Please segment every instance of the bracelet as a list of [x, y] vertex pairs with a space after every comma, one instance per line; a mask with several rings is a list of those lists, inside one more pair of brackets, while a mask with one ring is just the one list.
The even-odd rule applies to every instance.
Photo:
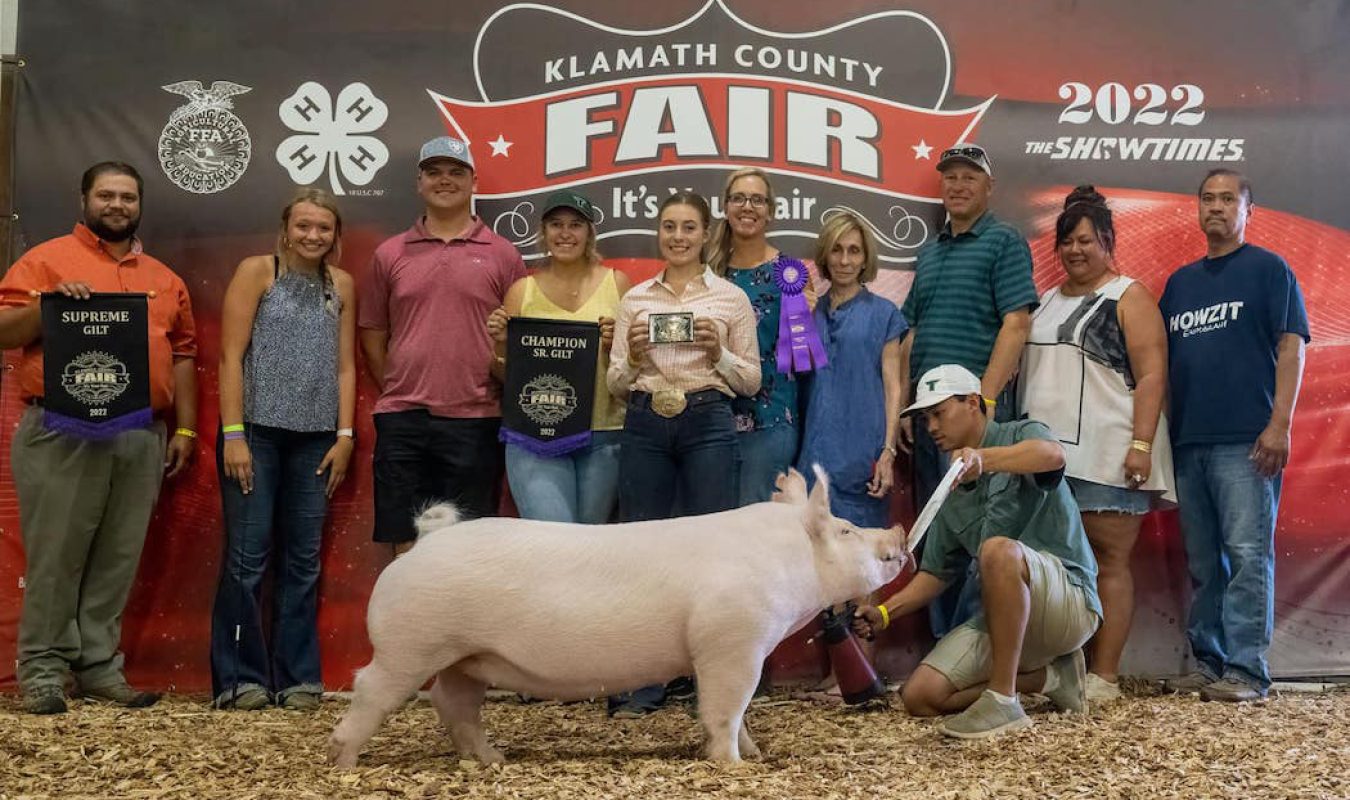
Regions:
[[241, 423], [239, 424], [226, 425], [221, 429], [225, 433], [236, 433], [234, 432], [243, 433], [246, 427]]
[[889, 627], [890, 621], [890, 615], [888, 610], [884, 604], [876, 606], [882, 617], [882, 623], [881, 627], [883, 630]]
[[180, 427], [175, 430], [175, 436], [183, 436], [192, 439], [196, 439], [198, 435], [196, 432], [188, 428]]
[[1147, 454], [1151, 454], [1152, 448], [1152, 444], [1146, 440], [1136, 439], [1132, 439], [1130, 446], [1131, 449]]
[[228, 441], [242, 440], [245, 439], [245, 434], [241, 431], [232, 431], [223, 434], [223, 440]]
[[894, 457], [898, 457], [898, 450], [895, 446], [891, 445], [887, 445], [883, 447], [883, 452], [888, 453]]
[[354, 432], [352, 428], [339, 428], [336, 432], [336, 437], [345, 437], [350, 439], [354, 439]]
[[995, 398], [981, 397], [987, 409], [992, 410], [997, 406], [997, 402]]

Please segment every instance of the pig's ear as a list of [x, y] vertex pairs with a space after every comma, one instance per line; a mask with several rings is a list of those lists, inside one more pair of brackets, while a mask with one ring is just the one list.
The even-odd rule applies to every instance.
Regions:
[[805, 480], [801, 473], [790, 467], [787, 473], [779, 473], [775, 483], [777, 490], [771, 497], [772, 501], [798, 505], [805, 505], [808, 499], [807, 488]]
[[812, 468], [816, 477], [816, 483], [810, 493], [804, 517], [808, 531], [813, 536], [820, 536], [828, 529], [832, 517], [829, 500], [828, 476], [818, 464], [813, 464]]

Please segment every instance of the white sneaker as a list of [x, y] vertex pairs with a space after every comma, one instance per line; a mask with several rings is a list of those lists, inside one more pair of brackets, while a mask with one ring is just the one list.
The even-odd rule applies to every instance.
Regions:
[[1086, 676], [1085, 689], [1086, 696], [1089, 702], [1109, 702], [1121, 699], [1122, 695], [1117, 683], [1108, 681], [1093, 673], [1089, 672]]

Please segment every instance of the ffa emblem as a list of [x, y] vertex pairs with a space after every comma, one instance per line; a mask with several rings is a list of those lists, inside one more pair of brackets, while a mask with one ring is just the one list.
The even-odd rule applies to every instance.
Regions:
[[231, 96], [251, 91], [250, 87], [227, 81], [215, 81], [209, 89], [204, 89], [200, 81], [181, 81], [161, 87], [166, 91], [184, 96], [189, 102], [173, 111], [158, 140], [158, 154], [161, 167], [168, 178], [182, 189], [199, 194], [216, 193], [232, 185], [244, 174], [251, 156], [251, 143], [248, 132], [241, 120], [232, 111]]

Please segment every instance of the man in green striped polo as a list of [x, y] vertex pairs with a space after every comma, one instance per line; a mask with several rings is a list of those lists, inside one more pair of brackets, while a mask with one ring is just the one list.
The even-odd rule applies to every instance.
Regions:
[[[936, 167], [941, 174], [941, 199], [950, 221], [918, 253], [915, 280], [901, 310], [912, 328], [901, 349], [907, 356], [910, 384], [927, 371], [942, 364], [958, 364], [981, 378], [981, 392], [995, 421], [1015, 420], [1014, 393], [1009, 388], [1029, 332], [1031, 311], [1038, 303], [1029, 247], [1019, 231], [987, 210], [994, 183], [991, 161], [983, 147], [962, 141], [943, 152]], [[947, 459], [921, 425], [913, 429], [906, 419], [901, 434], [913, 441], [916, 503], [922, 508], [947, 468]], [[949, 619], [959, 587], [953, 586], [950, 597], [931, 606], [934, 634], [939, 636], [965, 616]]]

